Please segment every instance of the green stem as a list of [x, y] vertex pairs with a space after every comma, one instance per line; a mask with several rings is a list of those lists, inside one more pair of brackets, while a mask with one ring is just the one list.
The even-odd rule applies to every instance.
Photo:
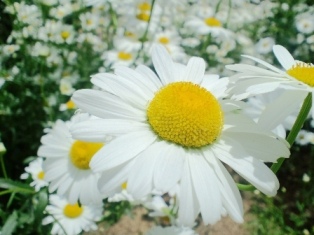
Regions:
[[147, 26], [143, 35], [139, 40], [141, 41], [141, 47], [138, 52], [135, 59], [134, 60], [132, 64], [133, 65], [135, 65], [136, 62], [140, 56], [141, 53], [144, 48], [144, 44], [147, 40], [147, 37], [149, 30], [150, 23], [152, 18], [153, 9], [155, 4], [155, 0], [152, 0], [149, 18], [147, 24]]
[[[2, 151], [1, 153], [0, 151], [0, 161], [1, 167], [3, 174], [4, 178], [7, 179], [8, 178], [5, 166], [3, 157], [6, 151]], [[2, 144], [1, 142], [0, 144]]]
[[[310, 92], [305, 99], [299, 113], [295, 122], [291, 130], [286, 139], [290, 146], [290, 148], [293, 144], [298, 134], [307, 118], [312, 106], [312, 95]], [[277, 162], [272, 164], [271, 169], [274, 173], [277, 173], [283, 163], [285, 159], [286, 158], [279, 158]], [[256, 188], [252, 185], [248, 184], [237, 184], [237, 186], [240, 190], [247, 191], [252, 191]]]

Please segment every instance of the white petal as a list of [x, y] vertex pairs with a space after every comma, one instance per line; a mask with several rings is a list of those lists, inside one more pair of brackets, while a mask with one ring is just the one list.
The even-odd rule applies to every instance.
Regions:
[[203, 59], [198, 57], [192, 57], [188, 62], [185, 72], [183, 80], [192, 82], [196, 84], [200, 84], [202, 81], [204, 76], [205, 70], [205, 63]]
[[192, 181], [192, 172], [190, 171], [189, 162], [185, 161], [184, 167], [183, 171], [180, 185], [179, 204], [178, 219], [180, 224], [191, 227], [194, 225], [194, 221], [200, 211], [200, 207], [195, 194]]
[[264, 163], [259, 160], [246, 155], [246, 153], [234, 148], [225, 150], [225, 146], [219, 146], [217, 144], [212, 146], [212, 148], [216, 156], [222, 161], [227, 164], [231, 167], [240, 175], [262, 192], [267, 195], [272, 196], [276, 195], [277, 191], [279, 187], [279, 183], [276, 176]]
[[167, 51], [163, 46], [155, 45], [152, 50], [152, 60], [155, 68], [163, 85], [166, 85], [170, 83], [175, 81], [173, 71], [174, 73], [174, 68], [173, 70], [174, 65], [173, 61]]
[[103, 195], [105, 197], [113, 196], [114, 193], [120, 193], [122, 188], [122, 184], [126, 182], [128, 176], [133, 166], [134, 161], [128, 161], [130, 162], [126, 162], [123, 164], [108, 170], [102, 173], [98, 181], [98, 186], [99, 190]]
[[105, 75], [101, 76], [97, 75], [92, 76], [91, 81], [94, 84], [101, 87], [110, 87], [114, 94], [126, 102], [131, 104], [131, 105], [140, 109], [144, 109], [146, 107], [147, 101], [151, 98], [152, 94], [148, 92], [148, 94], [144, 92], [145, 90], [146, 89], [142, 89], [131, 79], [126, 79], [122, 77], [118, 76], [114, 77], [110, 76], [111, 77]]
[[55, 146], [51, 146], [41, 145], [38, 150], [37, 154], [39, 157], [52, 158], [66, 157], [68, 155], [69, 149], [61, 148], [56, 148]]
[[199, 203], [202, 216], [205, 225], [208, 224], [213, 224], [219, 220], [221, 216], [222, 205], [221, 196], [219, 190], [217, 190], [219, 186], [218, 185], [217, 176], [213, 172], [212, 168], [200, 153], [195, 152], [194, 155], [191, 151], [190, 155], [186, 159], [189, 163], [194, 190]]
[[130, 120], [118, 119], [97, 119], [95, 120], [89, 120], [76, 123], [71, 127], [71, 131], [73, 138], [93, 142], [105, 142], [112, 136], [119, 136], [130, 132], [139, 131], [144, 128], [148, 128], [147, 124]]
[[156, 167], [156, 161], [159, 161], [161, 147], [163, 147], [160, 142], [156, 142], [150, 146], [138, 155], [134, 161], [134, 166], [129, 174], [127, 191], [136, 199], [140, 199], [152, 192], [153, 186], [153, 178], [154, 170]]
[[274, 71], [280, 74], [281, 74], [285, 73], [283, 71], [268, 63], [262, 60], [251, 56], [245, 55], [243, 55], [243, 57], [251, 59], [256, 62], [259, 63], [267, 68], [269, 68], [269, 69]]
[[73, 95], [72, 99], [77, 106], [87, 112], [97, 117], [104, 118], [113, 118], [124, 119], [139, 120], [143, 121], [146, 120], [146, 113], [137, 109], [136, 109], [125, 102], [118, 97], [109, 93], [101, 91], [88, 89], [84, 89], [76, 91]]
[[239, 190], [236, 185], [234, 181], [229, 173], [226, 169], [216, 157], [213, 152], [209, 149], [204, 153], [206, 157], [206, 158], [214, 167], [214, 169], [219, 179], [219, 187], [221, 194], [223, 202], [223, 205], [226, 209], [231, 218], [235, 221], [239, 223], [243, 223], [243, 205], [241, 196]]
[[154, 84], [154, 89], [159, 90], [162, 86], [162, 84], [160, 80], [152, 70], [148, 67], [144, 65], [139, 65], [136, 69], [136, 71], [140, 73], [146, 79], [153, 84]]
[[280, 124], [282, 124], [285, 119], [286, 119], [288, 115], [295, 111], [303, 102], [307, 94], [308, 93], [302, 90], [301, 91], [297, 90], [289, 90], [291, 91], [286, 91], [278, 98], [269, 104], [268, 104], [264, 110], [261, 114], [258, 121], [259, 125], [267, 130], [272, 130]]
[[273, 52], [275, 55], [277, 59], [284, 69], [287, 70], [291, 68], [295, 63], [295, 61], [294, 59], [287, 49], [280, 45], [274, 45], [273, 48]]
[[126, 162], [133, 158], [149, 146], [156, 140], [157, 136], [148, 129], [137, 132], [131, 133], [118, 137], [110, 142], [98, 151], [93, 157], [90, 162], [90, 166], [92, 170], [96, 172], [108, 170]]
[[[283, 157], [288, 158], [290, 154], [289, 148], [286, 141], [277, 139], [270, 136], [264, 135], [260, 135], [253, 133], [240, 133], [234, 132], [232, 133], [226, 133], [222, 139], [231, 143], [230, 139], [235, 140], [231, 144], [235, 145], [237, 141], [242, 147], [249, 155], [253, 157], [261, 160], [265, 162], [277, 162], [278, 158]], [[229, 141], [225, 138], [228, 136], [230, 138]]]
[[154, 184], [157, 190], [159, 190], [162, 192], [167, 192], [171, 190], [178, 182], [181, 176], [184, 162], [184, 157], [185, 153], [181, 147], [174, 144], [165, 142], [161, 142], [160, 144], [160, 150], [159, 148], [160, 153], [158, 159], [155, 164], [154, 177]]
[[142, 91], [146, 93], [146, 97], [150, 97], [160, 88], [155, 85], [156, 79], [150, 80], [150, 77], [146, 77], [142, 75], [142, 73], [127, 67], [117, 66], [115, 69], [115, 74], [116, 74], [126, 79], [126, 80], [130, 80], [134, 83], [135, 83], [140, 87]]
[[[273, 71], [262, 68], [257, 67], [253, 65], [241, 64], [234, 64], [230, 65], [226, 65], [226, 68], [237, 72], [241, 72], [243, 76], [251, 74], [268, 76], [269, 77], [282, 77], [284, 73], [284, 71], [279, 70], [279, 71], [273, 72]], [[278, 72], [280, 71], [280, 73]]]

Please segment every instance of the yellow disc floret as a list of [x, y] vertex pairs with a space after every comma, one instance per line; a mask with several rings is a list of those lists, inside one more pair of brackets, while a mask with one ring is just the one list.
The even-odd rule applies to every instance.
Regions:
[[148, 2], [145, 2], [138, 4], [138, 9], [141, 11], [150, 11], [151, 10], [151, 6]]
[[144, 12], [142, 12], [138, 14], [137, 13], [136, 18], [142, 21], [144, 21], [148, 22], [150, 18], [150, 15]]
[[70, 158], [74, 166], [75, 166], [80, 169], [85, 170], [89, 169], [89, 163], [94, 154], [101, 148], [102, 148], [104, 144], [102, 143], [97, 143], [85, 142], [78, 140], [76, 140], [72, 145], [70, 152]]
[[63, 212], [66, 217], [71, 218], [75, 218], [79, 217], [82, 213], [83, 211], [83, 207], [80, 207], [77, 203], [75, 204], [68, 204], [64, 207]]
[[45, 175], [44, 171], [40, 171], [37, 175], [38, 179], [43, 180]]
[[170, 40], [169, 39], [168, 37], [161, 37], [157, 40], [162, 44], [168, 44]]
[[118, 51], [118, 58], [121, 60], [127, 61], [132, 59], [132, 54], [130, 53], [120, 51], [119, 53]]
[[210, 144], [217, 139], [221, 132], [223, 124], [223, 114], [218, 100], [207, 90], [197, 85], [190, 82], [176, 82], [168, 85], [158, 91], [153, 99], [150, 103], [147, 110], [148, 121], [153, 129], [161, 138], [181, 145], [185, 147], [201, 147]]
[[219, 20], [213, 17], [208, 17], [210, 18], [207, 18], [204, 20], [206, 24], [207, 25], [211, 27], [221, 27], [222, 24], [221, 23]]
[[62, 39], [65, 40], [68, 38], [69, 38], [70, 34], [70, 32], [66, 31], [62, 31], [61, 34]]
[[291, 76], [304, 83], [312, 87], [314, 87], [314, 65], [312, 64], [302, 63], [298, 63], [295, 65], [290, 69], [286, 72]]

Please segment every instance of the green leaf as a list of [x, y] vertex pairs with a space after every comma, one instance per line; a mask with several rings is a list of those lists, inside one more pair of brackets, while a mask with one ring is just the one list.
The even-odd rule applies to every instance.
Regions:
[[12, 192], [29, 193], [33, 193], [35, 192], [33, 188], [30, 186], [28, 184], [17, 181], [16, 181], [9, 179], [0, 178], [0, 188], [8, 189], [12, 190]]
[[17, 220], [18, 218], [17, 213], [16, 211], [12, 211], [14, 212], [9, 216], [4, 225], [2, 229], [1, 234], [11, 235], [14, 231], [17, 225]]

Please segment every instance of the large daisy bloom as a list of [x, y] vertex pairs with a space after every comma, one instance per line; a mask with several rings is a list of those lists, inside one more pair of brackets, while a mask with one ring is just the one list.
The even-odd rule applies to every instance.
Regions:
[[56, 191], [58, 195], [66, 197], [71, 203], [75, 203], [79, 200], [83, 204], [97, 203], [103, 199], [97, 187], [97, 183], [99, 175], [93, 172], [89, 167], [89, 162], [92, 157], [104, 144], [104, 142], [91, 143], [73, 139], [70, 134], [69, 129], [73, 124], [82, 120], [89, 119], [88, 115], [81, 115], [72, 118], [72, 120], [65, 122], [58, 119], [52, 129], [40, 139], [42, 144], [39, 148], [38, 152], [38, 156], [46, 158], [43, 164], [43, 169], [45, 173], [44, 179], [49, 182], [49, 193]]
[[108, 135], [116, 136], [113, 140], [95, 154], [89, 164], [93, 171], [101, 173], [98, 185], [102, 193], [109, 195], [117, 185], [127, 182], [127, 190], [136, 198], [141, 198], [155, 190], [165, 193], [172, 190], [178, 183], [180, 195], [178, 217], [181, 224], [191, 226], [200, 211], [205, 224], [216, 223], [225, 210], [237, 222], [243, 222], [243, 209], [241, 197], [238, 188], [223, 164], [224, 163], [230, 166], [258, 189], [268, 195], [274, 196], [279, 186], [277, 178], [263, 162], [275, 162], [278, 157], [289, 157], [289, 152], [287, 144], [270, 131], [261, 129], [257, 124], [239, 111], [242, 102], [224, 99], [228, 78], [219, 79], [217, 75], [205, 75], [205, 63], [202, 58], [192, 57], [186, 65], [174, 63], [164, 47], [155, 45], [152, 52], [152, 60], [158, 76], [146, 66], [140, 64], [135, 70], [125, 67], [116, 67], [115, 74], [102, 73], [92, 76], [91, 82], [102, 90], [83, 89], [75, 92], [72, 98], [79, 108], [100, 118], [96, 120], [83, 121], [72, 126], [71, 131], [74, 138], [86, 141], [101, 141]]
[[[281, 116], [287, 115], [296, 109], [302, 102], [308, 93], [314, 93], [314, 65], [310, 63], [305, 63], [294, 59], [287, 49], [280, 45], [273, 45], [273, 52], [275, 56], [284, 69], [284, 70], [279, 69], [272, 65], [260, 59], [251, 56], [245, 55], [243, 57], [250, 59], [261, 65], [263, 67], [253, 66], [255, 65], [241, 64], [227, 65], [226, 68], [237, 72], [238, 73], [230, 77], [230, 81], [234, 83], [234, 85], [229, 92], [235, 93], [234, 98], [239, 99], [243, 99], [253, 95], [265, 93], [275, 90], [280, 87], [286, 89], [292, 90], [290, 94], [283, 94], [283, 99], [285, 103], [290, 105], [278, 105], [277, 110]], [[312, 109], [312, 117], [314, 117], [314, 109]]]
[[71, 204], [64, 198], [54, 194], [49, 196], [49, 204], [45, 210], [49, 215], [43, 219], [42, 224], [45, 225], [53, 223], [53, 226], [51, 232], [52, 235], [65, 235], [63, 234], [71, 235], [75, 235], [79, 234], [83, 231], [97, 230], [96, 222], [100, 220], [102, 215], [102, 204], [86, 205], [80, 205], [77, 203]]

